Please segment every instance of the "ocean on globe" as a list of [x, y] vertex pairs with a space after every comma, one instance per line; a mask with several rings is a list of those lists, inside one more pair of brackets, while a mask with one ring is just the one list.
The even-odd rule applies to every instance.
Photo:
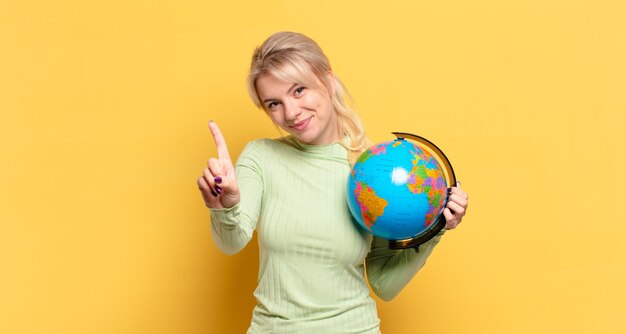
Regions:
[[448, 188], [443, 170], [438, 161], [428, 152], [419, 146], [402, 138], [376, 144], [361, 154], [351, 171], [348, 179], [347, 192], [348, 206], [355, 220], [365, 229], [376, 236], [389, 240], [402, 240], [416, 237], [428, 229], [441, 213], [446, 202]]

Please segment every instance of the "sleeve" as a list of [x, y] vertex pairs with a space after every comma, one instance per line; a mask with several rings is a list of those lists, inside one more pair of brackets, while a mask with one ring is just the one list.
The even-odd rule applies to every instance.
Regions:
[[414, 276], [423, 266], [434, 248], [439, 242], [446, 230], [443, 230], [430, 240], [419, 246], [419, 252], [416, 252], [414, 248], [399, 250], [393, 250], [388, 248], [388, 241], [378, 237], [373, 238], [371, 251], [366, 258], [366, 269], [369, 283], [376, 295], [386, 301], [393, 299], [410, 281]]
[[236, 176], [240, 193], [240, 202], [236, 205], [230, 208], [218, 209], [210, 209], [211, 227], [211, 233], [213, 241], [220, 250], [229, 255], [235, 254], [242, 250], [251, 239], [259, 218], [264, 189], [264, 185], [259, 159], [260, 155], [258, 146], [251, 142], [246, 146], [241, 154], [235, 167]]

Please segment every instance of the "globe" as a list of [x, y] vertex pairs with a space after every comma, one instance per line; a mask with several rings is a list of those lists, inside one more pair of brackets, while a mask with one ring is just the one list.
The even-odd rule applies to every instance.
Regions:
[[[349, 174], [347, 189], [347, 199], [350, 212], [359, 225], [374, 235], [391, 241], [390, 248], [404, 248], [413, 247], [433, 237], [446, 223], [441, 214], [446, 203], [448, 195], [448, 186], [443, 168], [435, 156], [426, 149], [425, 145], [407, 140], [403, 137], [420, 138], [422, 143], [430, 143], [431, 152], [435, 145], [416, 135], [403, 136], [399, 136], [395, 140], [379, 143], [372, 146], [360, 155]], [[394, 247], [394, 241], [407, 241], [399, 246]], [[447, 168], [449, 163], [441, 151], [440, 159], [445, 159]]]

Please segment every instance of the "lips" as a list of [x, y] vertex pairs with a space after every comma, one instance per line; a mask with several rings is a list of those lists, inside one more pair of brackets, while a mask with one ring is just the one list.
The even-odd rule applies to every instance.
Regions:
[[292, 128], [298, 131], [301, 131], [305, 129], [308, 125], [312, 117], [312, 116], [300, 122], [294, 124], [290, 126]]

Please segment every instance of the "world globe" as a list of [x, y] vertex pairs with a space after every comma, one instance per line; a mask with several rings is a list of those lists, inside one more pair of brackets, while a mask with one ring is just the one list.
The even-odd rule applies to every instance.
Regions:
[[[436, 235], [445, 226], [445, 219], [442, 214], [448, 197], [448, 185], [456, 182], [452, 168], [444, 154], [431, 142], [422, 137], [405, 133], [393, 133], [398, 137], [394, 140], [380, 143], [372, 146], [360, 155], [349, 174], [347, 189], [347, 199], [350, 212], [359, 225], [374, 235], [389, 240], [389, 248], [403, 248], [416, 247]], [[446, 168], [445, 172], [437, 158], [442, 161]], [[415, 142], [406, 140], [406, 138], [414, 139]], [[446, 181], [446, 171], [450, 180]]]

